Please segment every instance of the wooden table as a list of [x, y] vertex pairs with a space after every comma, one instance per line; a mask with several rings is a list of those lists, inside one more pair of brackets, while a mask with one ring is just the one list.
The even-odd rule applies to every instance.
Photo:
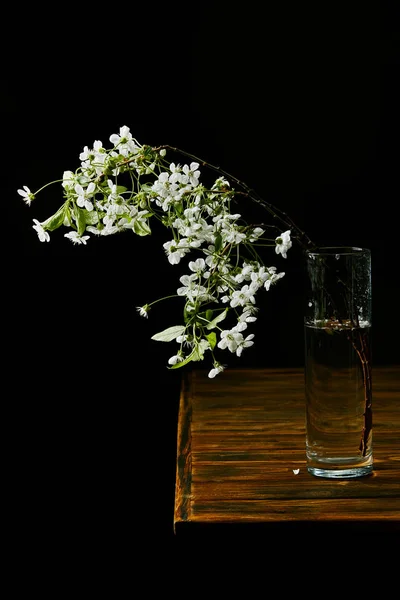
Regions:
[[182, 385], [179, 410], [174, 518], [175, 537], [186, 535], [224, 535], [228, 532], [265, 532], [284, 531], [289, 534], [296, 531], [341, 533], [345, 531], [360, 533], [396, 533], [400, 531], [400, 365], [373, 368], [373, 428], [374, 468], [372, 475], [357, 479], [331, 480], [312, 476], [306, 469], [305, 456], [304, 389], [304, 369], [230, 369], [213, 379], [207, 378], [207, 371], [195, 370], [185, 375]]

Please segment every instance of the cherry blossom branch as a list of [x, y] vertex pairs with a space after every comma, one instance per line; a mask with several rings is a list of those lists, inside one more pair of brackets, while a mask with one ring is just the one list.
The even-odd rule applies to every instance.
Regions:
[[188, 152], [169, 145], [163, 145], [151, 149], [157, 152], [164, 149], [168, 149], [176, 153], [183, 155], [192, 160], [197, 162], [201, 165], [214, 171], [239, 186], [243, 191], [236, 191], [236, 194], [241, 195], [248, 198], [259, 205], [270, 213], [274, 219], [279, 219], [284, 225], [292, 230], [292, 236], [296, 238], [299, 244], [306, 250], [314, 250], [318, 247], [309, 237], [306, 232], [299, 228], [291, 218], [284, 212], [271, 203], [262, 198], [258, 193], [243, 182], [220, 167], [207, 162]]

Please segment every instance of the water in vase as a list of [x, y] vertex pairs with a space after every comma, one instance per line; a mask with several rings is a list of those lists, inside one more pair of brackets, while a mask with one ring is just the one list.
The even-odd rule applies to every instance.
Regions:
[[370, 335], [371, 329], [368, 322], [361, 323], [361, 327], [352, 327], [350, 323], [325, 320], [305, 324], [305, 362], [306, 426], [306, 446], [307, 468], [312, 474], [332, 478], [349, 478], [367, 474], [372, 471], [373, 464], [372, 447], [372, 409], [371, 405], [372, 389], [370, 361]]

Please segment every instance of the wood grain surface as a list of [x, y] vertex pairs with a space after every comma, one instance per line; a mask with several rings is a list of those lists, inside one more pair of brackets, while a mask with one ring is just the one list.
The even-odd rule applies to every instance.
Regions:
[[358, 479], [334, 480], [315, 477], [306, 471], [305, 450], [304, 369], [233, 369], [209, 380], [206, 371], [197, 370], [187, 373], [182, 382], [178, 427], [174, 528], [176, 535], [190, 524], [209, 526], [224, 524], [252, 523], [268, 525], [285, 524], [357, 524], [365, 530], [399, 531], [400, 523], [400, 366], [374, 367], [373, 374], [373, 435], [374, 469], [372, 474]]

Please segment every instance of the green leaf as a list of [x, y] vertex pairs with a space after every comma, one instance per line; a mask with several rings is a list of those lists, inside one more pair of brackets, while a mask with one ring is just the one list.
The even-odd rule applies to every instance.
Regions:
[[74, 211], [76, 221], [78, 234], [81, 235], [84, 233], [86, 227], [86, 223], [84, 210], [82, 210], [77, 206], [75, 204]]
[[216, 317], [206, 325], [206, 328], [209, 329], [214, 329], [217, 324], [218, 323], [225, 319], [227, 314], [227, 309], [226, 309]]
[[[88, 211], [85, 209], [82, 210], [84, 216], [85, 222], [86, 224], [93, 225], [97, 224], [99, 221], [99, 217], [97, 212], [95, 211]], [[105, 214], [104, 212], [103, 215]]]
[[64, 216], [64, 218], [63, 225], [69, 227], [73, 227], [73, 225], [70, 208], [69, 209], [69, 205], [66, 205]]
[[212, 350], [215, 348], [217, 340], [217, 336], [216, 336], [215, 332], [212, 332], [204, 337], [208, 338], [207, 339], [209, 343]]
[[165, 330], [154, 335], [151, 339], [158, 341], [168, 342], [174, 340], [179, 336], [183, 334], [186, 328], [185, 326], [173, 326]]
[[133, 228], [133, 230], [137, 235], [142, 236], [150, 235], [151, 234], [151, 230], [147, 222], [136, 220], [135, 220]]
[[204, 353], [208, 348], [209, 350], [209, 345], [208, 340], [202, 339], [195, 347], [193, 352], [194, 356], [191, 360], [198, 361], [203, 360], [204, 358]]
[[215, 238], [215, 242], [214, 244], [215, 248], [215, 252], [219, 252], [221, 248], [222, 244], [222, 238], [221, 234], [218, 233]]
[[54, 215], [49, 218], [44, 222], [42, 224], [43, 229], [50, 231], [52, 231], [58, 228], [63, 224], [65, 216], [66, 210], [66, 205], [64, 204]]

